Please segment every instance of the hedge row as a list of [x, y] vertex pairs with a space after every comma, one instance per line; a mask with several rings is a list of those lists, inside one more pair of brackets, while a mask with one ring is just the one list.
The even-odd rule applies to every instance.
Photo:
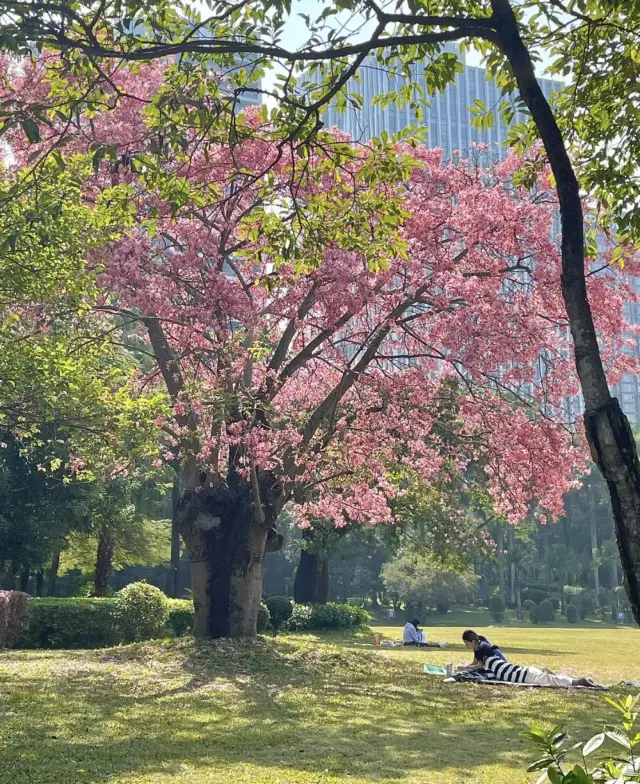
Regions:
[[113, 598], [106, 599], [86, 598], [45, 598], [29, 600], [28, 623], [26, 630], [16, 642], [16, 647], [29, 648], [97, 648], [166, 636], [182, 636], [189, 633], [193, 625], [194, 613], [192, 601], [166, 599], [166, 608], [156, 615], [149, 613], [145, 615]]
[[370, 620], [369, 614], [363, 609], [354, 605], [333, 603], [307, 605], [294, 603], [286, 597], [270, 597], [266, 601], [271, 617], [271, 624], [274, 631], [297, 631], [350, 628], [368, 624]]
[[[0, 647], [41, 648], [100, 648], [147, 639], [169, 636], [183, 636], [191, 631], [194, 619], [193, 603], [189, 600], [168, 600], [160, 590], [143, 583], [135, 583], [121, 590], [114, 598], [36, 598], [27, 600], [26, 595], [18, 592], [4, 592], [0, 597]], [[291, 603], [291, 612], [281, 629], [295, 631], [347, 628], [367, 624], [370, 619], [368, 613], [359, 607], [331, 603], [323, 605], [297, 605]], [[268, 606], [262, 603], [258, 620], [258, 631], [263, 634], [273, 628]]]

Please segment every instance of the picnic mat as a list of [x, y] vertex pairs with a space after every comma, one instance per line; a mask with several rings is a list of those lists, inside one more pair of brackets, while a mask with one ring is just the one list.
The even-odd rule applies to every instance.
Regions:
[[510, 686], [532, 688], [541, 688], [562, 689], [566, 690], [569, 688], [577, 690], [599, 691], [608, 690], [608, 686], [601, 689], [596, 689], [586, 686], [578, 686], [566, 687], [537, 684], [520, 683], [516, 683], [485, 678], [480, 673], [474, 672], [466, 672], [464, 673], [456, 673], [455, 675], [445, 678], [443, 682], [448, 683], [474, 683], [498, 686]]

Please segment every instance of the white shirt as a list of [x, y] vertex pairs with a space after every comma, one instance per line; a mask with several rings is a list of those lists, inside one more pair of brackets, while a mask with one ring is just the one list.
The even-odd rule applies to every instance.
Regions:
[[403, 643], [414, 642], [416, 643], [421, 642], [426, 642], [425, 636], [423, 632], [416, 629], [414, 625], [408, 622], [405, 626], [403, 632]]

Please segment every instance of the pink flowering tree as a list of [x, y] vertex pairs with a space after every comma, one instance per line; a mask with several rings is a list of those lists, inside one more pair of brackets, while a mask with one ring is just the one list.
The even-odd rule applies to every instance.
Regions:
[[[285, 504], [296, 504], [303, 526], [320, 519], [338, 526], [392, 522], [391, 505], [403, 486], [391, 478], [406, 470], [426, 482], [479, 465], [497, 511], [515, 523], [536, 508], [542, 515], [559, 516], [563, 497], [585, 465], [586, 453], [567, 413], [566, 400], [577, 392], [559, 283], [561, 263], [552, 228], [556, 207], [547, 171], [539, 172], [534, 189], [512, 184], [525, 163], [516, 158], [482, 169], [475, 160], [444, 163], [440, 152], [408, 145], [360, 147], [328, 133], [304, 153], [254, 130], [266, 121], [259, 110], [248, 111], [239, 123], [235, 146], [220, 145], [194, 133], [177, 145], [165, 142], [146, 124], [150, 96], [162, 89], [162, 71], [155, 67], [146, 78], [123, 71], [112, 76], [113, 92], [104, 99], [119, 106], [67, 129], [69, 152], [94, 152], [95, 173], [85, 182], [87, 200], [127, 199], [132, 224], [121, 237], [90, 256], [99, 276], [105, 335], [125, 343], [141, 357], [140, 387], [166, 390], [173, 416], [157, 420], [160, 447], [157, 462], [181, 463], [185, 483], [175, 520], [190, 556], [198, 636], [255, 636], [266, 551], [281, 546], [275, 523]], [[623, 302], [632, 296], [621, 275], [635, 271], [631, 258], [622, 271], [607, 250], [589, 280], [590, 296], [612, 381], [631, 367], [623, 352]], [[167, 179], [145, 177], [144, 157], [152, 146], [166, 156]], [[41, 63], [17, 76], [23, 89], [44, 90]], [[18, 128], [13, 137], [14, 155], [27, 156], [32, 146]]]

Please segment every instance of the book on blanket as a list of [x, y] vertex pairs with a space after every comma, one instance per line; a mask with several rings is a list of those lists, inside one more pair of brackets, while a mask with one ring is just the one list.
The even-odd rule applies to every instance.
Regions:
[[445, 676], [447, 673], [446, 669], [443, 667], [431, 664], [424, 664], [424, 668], [423, 670], [425, 674], [432, 675]]

